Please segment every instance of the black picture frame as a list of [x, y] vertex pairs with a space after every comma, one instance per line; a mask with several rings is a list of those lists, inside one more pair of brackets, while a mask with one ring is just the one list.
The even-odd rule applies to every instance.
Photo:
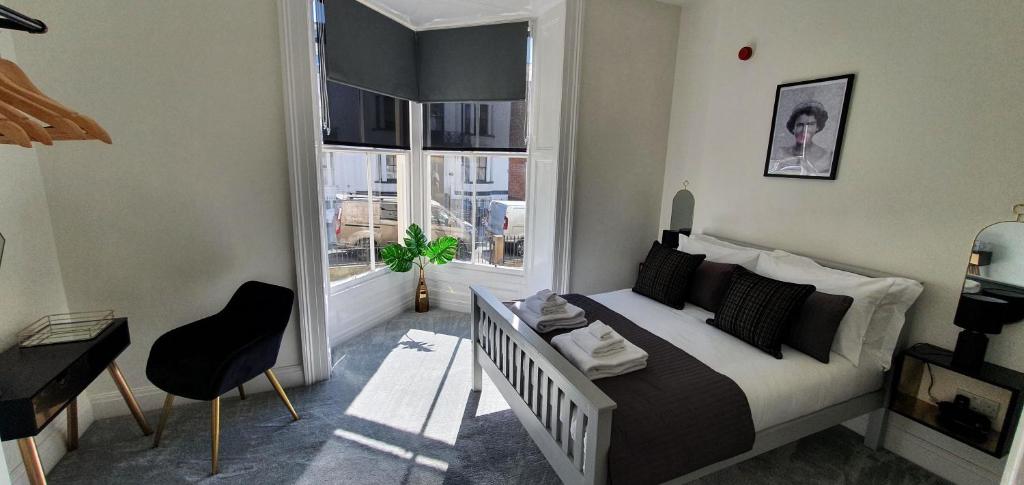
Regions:
[[[768, 177], [832, 180], [836, 179], [855, 75], [851, 74], [781, 84], [777, 86], [763, 176]], [[798, 129], [800, 118], [813, 118], [816, 129], [806, 140], [802, 138], [811, 124], [804, 124], [803, 130]], [[824, 139], [823, 146], [813, 142], [816, 135]], [[829, 161], [827, 172], [822, 168], [825, 161]], [[817, 156], [808, 154], [808, 145]], [[792, 146], [786, 146], [788, 139], [792, 139]]]

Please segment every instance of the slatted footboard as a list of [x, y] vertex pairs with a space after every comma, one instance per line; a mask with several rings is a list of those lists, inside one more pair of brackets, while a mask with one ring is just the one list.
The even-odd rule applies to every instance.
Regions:
[[473, 389], [479, 391], [482, 383], [482, 372], [486, 372], [565, 484], [599, 485], [606, 483], [607, 459], [614, 402], [531, 328], [519, 319], [487, 289], [472, 286]]

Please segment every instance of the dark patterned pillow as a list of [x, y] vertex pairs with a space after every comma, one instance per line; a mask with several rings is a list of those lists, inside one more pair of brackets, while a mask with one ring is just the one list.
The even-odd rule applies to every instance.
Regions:
[[781, 360], [781, 342], [792, 320], [797, 315], [805, 301], [816, 289], [813, 285], [797, 284], [780, 281], [758, 275], [740, 267], [734, 271], [731, 283], [714, 318], [706, 322], [756, 347]]
[[694, 272], [704, 259], [706, 255], [691, 255], [654, 242], [640, 271], [632, 291], [648, 297], [677, 309], [683, 309], [690, 282]]
[[824, 363], [829, 363], [831, 346], [839, 325], [850, 307], [854, 301], [852, 297], [843, 295], [833, 295], [816, 291], [807, 298], [790, 327], [784, 339], [784, 343]]

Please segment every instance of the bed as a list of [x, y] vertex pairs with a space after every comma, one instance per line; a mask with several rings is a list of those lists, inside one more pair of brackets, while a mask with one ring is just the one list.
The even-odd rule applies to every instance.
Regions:
[[[856, 417], [870, 413], [865, 445], [877, 450], [886, 418], [885, 407], [889, 373], [873, 366], [856, 366], [842, 358], [832, 358], [826, 365], [798, 352], [787, 352], [781, 361], [703, 322], [712, 314], [692, 304], [679, 311], [626, 289], [590, 296], [590, 300], [608, 307], [646, 331], [666, 341], [732, 380], [746, 395], [754, 430], [752, 445], [747, 451], [711, 463], [672, 479], [665, 483], [686, 483], [762, 453]], [[548, 343], [547, 339], [522, 322], [486, 288], [472, 287], [473, 390], [480, 390], [484, 371], [489, 376], [561, 479], [568, 484], [604, 484], [609, 482], [609, 450], [617, 403], [594, 382], [587, 378]], [[881, 272], [818, 260], [820, 265], [872, 277], [889, 277]], [[728, 242], [764, 250], [768, 249], [734, 241]], [[896, 349], [902, 348], [902, 332]]]

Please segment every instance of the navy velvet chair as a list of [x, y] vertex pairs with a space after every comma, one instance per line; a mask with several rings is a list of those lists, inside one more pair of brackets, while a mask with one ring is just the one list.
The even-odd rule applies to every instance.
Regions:
[[212, 474], [218, 474], [218, 462], [220, 415], [220, 396], [237, 387], [241, 398], [246, 399], [243, 384], [262, 373], [266, 376], [294, 419], [299, 417], [271, 369], [276, 362], [282, 337], [290, 317], [295, 293], [287, 288], [251, 280], [240, 287], [223, 310], [216, 314], [172, 330], [157, 339], [151, 350], [146, 371], [148, 379], [156, 386], [168, 393], [154, 440], [154, 447], [158, 446], [167, 422], [175, 396], [211, 402], [212, 462]]

